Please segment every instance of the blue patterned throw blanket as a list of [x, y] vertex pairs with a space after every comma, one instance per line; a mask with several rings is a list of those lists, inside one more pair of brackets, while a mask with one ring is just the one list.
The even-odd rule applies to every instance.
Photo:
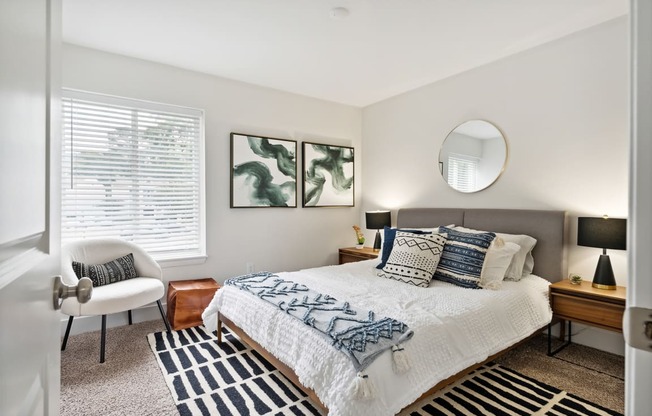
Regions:
[[[391, 318], [375, 316], [374, 312], [358, 309], [343, 301], [339, 301], [329, 295], [319, 293], [301, 284], [286, 280], [267, 272], [261, 272], [228, 279], [224, 284], [235, 286], [277, 306], [282, 311], [300, 320], [329, 339], [334, 347], [348, 355], [360, 377], [367, 377], [359, 374], [382, 352], [391, 348], [394, 353], [395, 371], [401, 373], [409, 370], [409, 365], [399, 344], [410, 339], [414, 332], [404, 323]], [[396, 364], [397, 356], [401, 356], [402, 364]]]

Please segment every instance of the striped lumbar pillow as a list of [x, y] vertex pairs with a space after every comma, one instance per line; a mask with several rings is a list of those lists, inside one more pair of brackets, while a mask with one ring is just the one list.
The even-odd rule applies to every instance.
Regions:
[[103, 264], [86, 264], [74, 261], [72, 263], [73, 270], [79, 279], [83, 277], [90, 277], [94, 287], [101, 286], [137, 277], [137, 273], [134, 264], [133, 252], [129, 254]]
[[431, 280], [434, 272], [437, 268], [446, 240], [446, 234], [418, 234], [407, 232], [397, 231], [391, 253], [384, 267], [377, 274], [378, 276], [391, 279], [421, 287], [427, 287]]
[[440, 227], [440, 232], [449, 234], [442, 254], [441, 259], [434, 274], [435, 279], [455, 284], [456, 285], [469, 288], [478, 288], [486, 253], [491, 243], [496, 236], [494, 233], [470, 233], [458, 231], [447, 227]]

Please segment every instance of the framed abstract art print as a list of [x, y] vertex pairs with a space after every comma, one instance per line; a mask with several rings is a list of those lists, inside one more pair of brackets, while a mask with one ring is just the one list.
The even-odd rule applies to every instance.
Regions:
[[303, 166], [303, 207], [354, 207], [354, 149], [350, 147], [304, 142], [302, 144]]
[[297, 141], [235, 133], [231, 133], [231, 191], [230, 204], [231, 208], [272, 207], [286, 207], [293, 208], [297, 206], [297, 181], [296, 177], [297, 163], [296, 159], [297, 151]]

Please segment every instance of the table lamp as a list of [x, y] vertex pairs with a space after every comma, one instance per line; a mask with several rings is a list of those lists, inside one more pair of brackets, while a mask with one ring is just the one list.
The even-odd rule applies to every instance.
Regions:
[[386, 226], [391, 226], [391, 212], [387, 210], [385, 211], [366, 211], [366, 229], [375, 229], [377, 230], [373, 247], [374, 251], [379, 251], [381, 247], [381, 236], [379, 230], [384, 228]]
[[578, 217], [578, 224], [577, 245], [598, 248], [603, 248], [603, 253], [600, 257], [594, 275], [592, 286], [599, 289], [616, 289], [616, 283], [610, 259], [607, 253], [607, 249], [611, 249], [626, 250], [626, 219], [614, 218], [605, 217]]

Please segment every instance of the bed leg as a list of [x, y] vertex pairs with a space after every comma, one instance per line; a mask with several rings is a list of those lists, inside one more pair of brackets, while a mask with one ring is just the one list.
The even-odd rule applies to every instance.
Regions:
[[219, 345], [222, 341], [222, 322], [218, 312], [217, 321], [217, 342]]

